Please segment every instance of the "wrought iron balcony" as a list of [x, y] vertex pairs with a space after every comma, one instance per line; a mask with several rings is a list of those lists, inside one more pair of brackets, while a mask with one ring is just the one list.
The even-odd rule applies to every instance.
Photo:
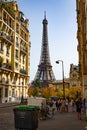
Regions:
[[7, 33], [1, 32], [0, 33], [0, 37], [1, 37], [5, 40], [9, 42], [11, 44], [13, 44], [13, 37], [6, 34]]
[[12, 68], [10, 67], [12, 66], [6, 63], [2, 63], [1, 65], [0, 63], [0, 68], [5, 69], [11, 70]]
[[25, 74], [27, 74], [26, 71], [27, 70], [21, 69], [20, 68], [20, 73]]
[[21, 45], [20, 46], [20, 50], [25, 53], [27, 53], [27, 49]]

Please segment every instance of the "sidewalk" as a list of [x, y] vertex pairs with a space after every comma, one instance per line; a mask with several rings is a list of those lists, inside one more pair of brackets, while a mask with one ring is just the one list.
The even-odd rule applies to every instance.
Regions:
[[17, 102], [11, 102], [9, 103], [0, 103], [0, 108], [8, 107], [18, 105], [21, 103]]
[[57, 112], [56, 113], [53, 119], [44, 121], [40, 121], [39, 124], [38, 130], [86, 130], [87, 128], [87, 123], [84, 119], [84, 117], [82, 120], [78, 120], [77, 117], [76, 113], [77, 114], [76, 112], [61, 113]]
[[[51, 119], [44, 120], [40, 121], [38, 121], [38, 126], [37, 130], [87, 130], [87, 123], [84, 119], [82, 115], [82, 120], [78, 120], [77, 117], [77, 113], [75, 112], [66, 112], [64, 113], [56, 112], [53, 118]], [[15, 130], [14, 125], [14, 113], [13, 111], [14, 105], [18, 105], [14, 103], [8, 103], [6, 104], [0, 104], [0, 130]], [[6, 107], [9, 106], [10, 106], [11, 104], [11, 107]]]

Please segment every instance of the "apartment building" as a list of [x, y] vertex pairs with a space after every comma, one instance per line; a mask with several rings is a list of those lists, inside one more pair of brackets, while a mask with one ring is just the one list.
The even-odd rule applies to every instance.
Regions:
[[78, 65], [70, 64], [70, 70], [69, 77], [70, 83], [70, 87], [75, 87], [76, 86], [81, 87], [81, 83], [79, 73], [79, 66]]
[[31, 48], [30, 39], [29, 24], [29, 20], [26, 18], [25, 17], [22, 11], [19, 11], [18, 3], [15, 1], [11, 0], [8, 2], [9, 1], [0, 0], [0, 102], [6, 102], [19, 101], [22, 96], [27, 97], [27, 92], [30, 75], [30, 46]]
[[79, 65], [80, 75], [81, 85], [83, 88], [83, 97], [87, 98], [87, 26], [86, 28], [87, 24], [87, 0], [76, 0], [76, 4], [77, 16], [77, 28], [78, 26], [77, 35], [78, 42], [78, 46], [77, 50], [78, 49]]

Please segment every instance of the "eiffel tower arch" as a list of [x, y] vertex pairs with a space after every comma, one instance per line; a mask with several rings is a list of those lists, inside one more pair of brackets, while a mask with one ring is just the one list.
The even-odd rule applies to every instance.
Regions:
[[34, 84], [34, 81], [39, 80], [40, 82], [40, 86], [43, 87], [47, 87], [55, 81], [55, 77], [53, 72], [52, 67], [50, 60], [49, 50], [48, 39], [48, 33], [47, 28], [48, 22], [46, 18], [46, 13], [44, 13], [44, 18], [42, 23], [43, 25], [43, 29], [42, 40], [41, 55], [40, 60], [36, 74], [33, 82]]

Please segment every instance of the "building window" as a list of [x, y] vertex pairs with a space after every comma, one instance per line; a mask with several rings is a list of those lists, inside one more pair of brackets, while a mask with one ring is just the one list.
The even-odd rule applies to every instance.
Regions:
[[18, 63], [15, 63], [15, 69], [18, 69]]
[[18, 58], [18, 50], [16, 50], [15, 55], [16, 58]]
[[5, 12], [3, 12], [3, 19], [6, 23], [7, 21], [7, 17]]
[[16, 97], [17, 95], [17, 90], [16, 92]]
[[16, 96], [15, 95], [15, 92], [13, 88], [12, 90], [12, 97]]
[[72, 86], [76, 86], [77, 85], [75, 81], [73, 83], [72, 81]]
[[11, 18], [9, 18], [9, 25], [11, 28]]
[[16, 46], [19, 46], [18, 39], [18, 37], [16, 37]]
[[78, 76], [75, 74], [73, 74], [72, 77], [75, 78]]
[[0, 42], [0, 52], [3, 52], [4, 49], [3, 48], [4, 46], [2, 42]]
[[8, 97], [8, 88], [5, 88], [5, 97]]
[[16, 84], [17, 79], [18, 78], [14, 77], [13, 84]]
[[9, 90], [9, 96], [11, 96], [11, 90]]
[[20, 25], [16, 24], [16, 32], [19, 33], [19, 26]]
[[24, 63], [25, 55], [24, 57], [23, 55], [23, 65]]
[[87, 52], [85, 52], [85, 65], [87, 65]]
[[6, 58], [6, 64], [10, 63], [9, 62], [8, 58], [7, 60]]
[[7, 46], [6, 51], [6, 55], [9, 56], [9, 46]]

